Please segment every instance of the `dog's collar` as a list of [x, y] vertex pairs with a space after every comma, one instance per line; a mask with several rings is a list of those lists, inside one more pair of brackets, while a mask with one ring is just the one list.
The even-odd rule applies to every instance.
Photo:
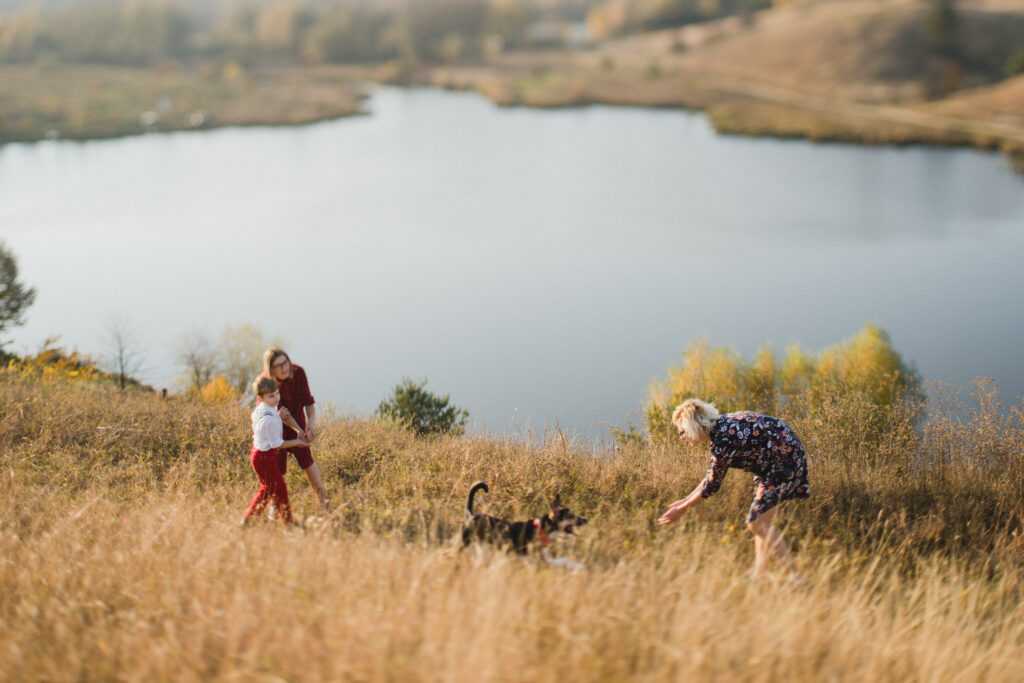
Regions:
[[539, 541], [542, 547], [550, 547], [551, 543], [551, 538], [544, 530], [540, 519], [533, 519], [533, 524], [536, 530]]

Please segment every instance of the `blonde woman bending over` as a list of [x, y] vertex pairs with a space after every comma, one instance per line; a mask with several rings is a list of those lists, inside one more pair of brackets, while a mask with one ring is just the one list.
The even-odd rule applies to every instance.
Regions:
[[728, 469], [734, 467], [754, 473], [755, 495], [747, 516], [747, 527], [754, 535], [755, 550], [754, 577], [763, 573], [770, 555], [776, 556], [795, 577], [796, 570], [785, 541], [780, 533], [771, 526], [777, 504], [784, 500], [809, 497], [805, 455], [798, 437], [782, 420], [755, 412], [743, 411], [720, 415], [714, 405], [697, 399], [690, 399], [676, 407], [672, 419], [680, 437], [693, 445], [710, 441], [711, 461], [707, 475], [686, 498], [673, 502], [658, 520], [659, 525], [671, 524], [718, 490]]

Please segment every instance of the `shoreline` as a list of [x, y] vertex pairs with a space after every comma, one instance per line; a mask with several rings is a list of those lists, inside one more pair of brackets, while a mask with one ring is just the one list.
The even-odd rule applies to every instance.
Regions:
[[201, 126], [171, 126], [149, 129], [128, 130], [106, 134], [38, 137], [22, 139], [8, 139], [0, 138], [0, 151], [4, 146], [13, 144], [31, 145], [49, 142], [68, 142], [83, 143], [125, 139], [153, 135], [199, 132], [209, 132], [229, 128], [283, 128], [307, 126], [342, 119], [372, 116], [372, 112], [364, 111], [354, 111], [290, 122], [272, 121], [256, 121], [237, 122], [223, 121], [207, 123]]
[[479, 93], [497, 106], [542, 109], [561, 109], [600, 105], [704, 112], [717, 134], [756, 138], [792, 139], [868, 146], [965, 148], [1002, 153], [1016, 173], [1024, 175], [1024, 126], [997, 125], [980, 117], [966, 118], [938, 115], [915, 106], [854, 102], [813, 96], [755, 83], [710, 79], [692, 73], [659, 77], [660, 83], [590, 79], [578, 74], [559, 72], [536, 74], [500, 74], [472, 67], [461, 69], [429, 69], [401, 78], [378, 77], [371, 80], [401, 86], [424, 86]]
[[112, 139], [146, 134], [235, 127], [303, 125], [350, 116], [368, 115], [362, 105], [367, 95], [363, 81], [357, 80], [351, 71], [332, 68], [223, 70], [173, 68], [156, 70], [87, 65], [29, 66], [0, 65], [0, 145], [55, 140], [87, 141]]
[[[498, 65], [424, 68], [409, 74], [386, 64], [373, 67], [323, 67], [264, 69], [243, 74], [177, 70], [163, 71], [68, 65], [58, 67], [2, 66], [0, 72], [10, 89], [0, 88], [0, 144], [64, 140], [83, 142], [148, 134], [234, 127], [276, 127], [305, 125], [352, 116], [373, 116], [363, 108], [367, 82], [402, 87], [430, 87], [478, 93], [499, 107], [558, 109], [593, 106], [611, 106], [699, 111], [705, 114], [718, 134], [874, 146], [903, 146], [958, 147], [1001, 152], [1015, 172], [1024, 176], [1024, 127], [934, 113], [924, 104], [875, 104], [822, 97], [720, 75], [690, 73], [613, 75], [573, 69], [541, 68], [534, 64], [529, 70]], [[50, 94], [59, 90], [65, 99], [55, 104]]]

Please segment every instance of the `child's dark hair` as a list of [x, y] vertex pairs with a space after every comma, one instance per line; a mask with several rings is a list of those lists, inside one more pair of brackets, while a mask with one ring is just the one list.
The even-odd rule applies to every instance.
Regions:
[[259, 376], [254, 381], [252, 385], [252, 389], [255, 395], [259, 397], [272, 393], [278, 389], [278, 384], [273, 378], [264, 376]]

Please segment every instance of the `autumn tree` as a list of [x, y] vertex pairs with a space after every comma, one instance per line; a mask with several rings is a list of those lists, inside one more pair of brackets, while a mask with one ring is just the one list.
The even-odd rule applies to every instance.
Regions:
[[215, 374], [223, 377], [238, 394], [243, 395], [248, 391], [253, 379], [263, 370], [263, 356], [266, 349], [272, 346], [285, 346], [280, 337], [267, 338], [259, 326], [251, 323], [240, 323], [235, 325], [226, 325], [222, 330], [215, 359]]

